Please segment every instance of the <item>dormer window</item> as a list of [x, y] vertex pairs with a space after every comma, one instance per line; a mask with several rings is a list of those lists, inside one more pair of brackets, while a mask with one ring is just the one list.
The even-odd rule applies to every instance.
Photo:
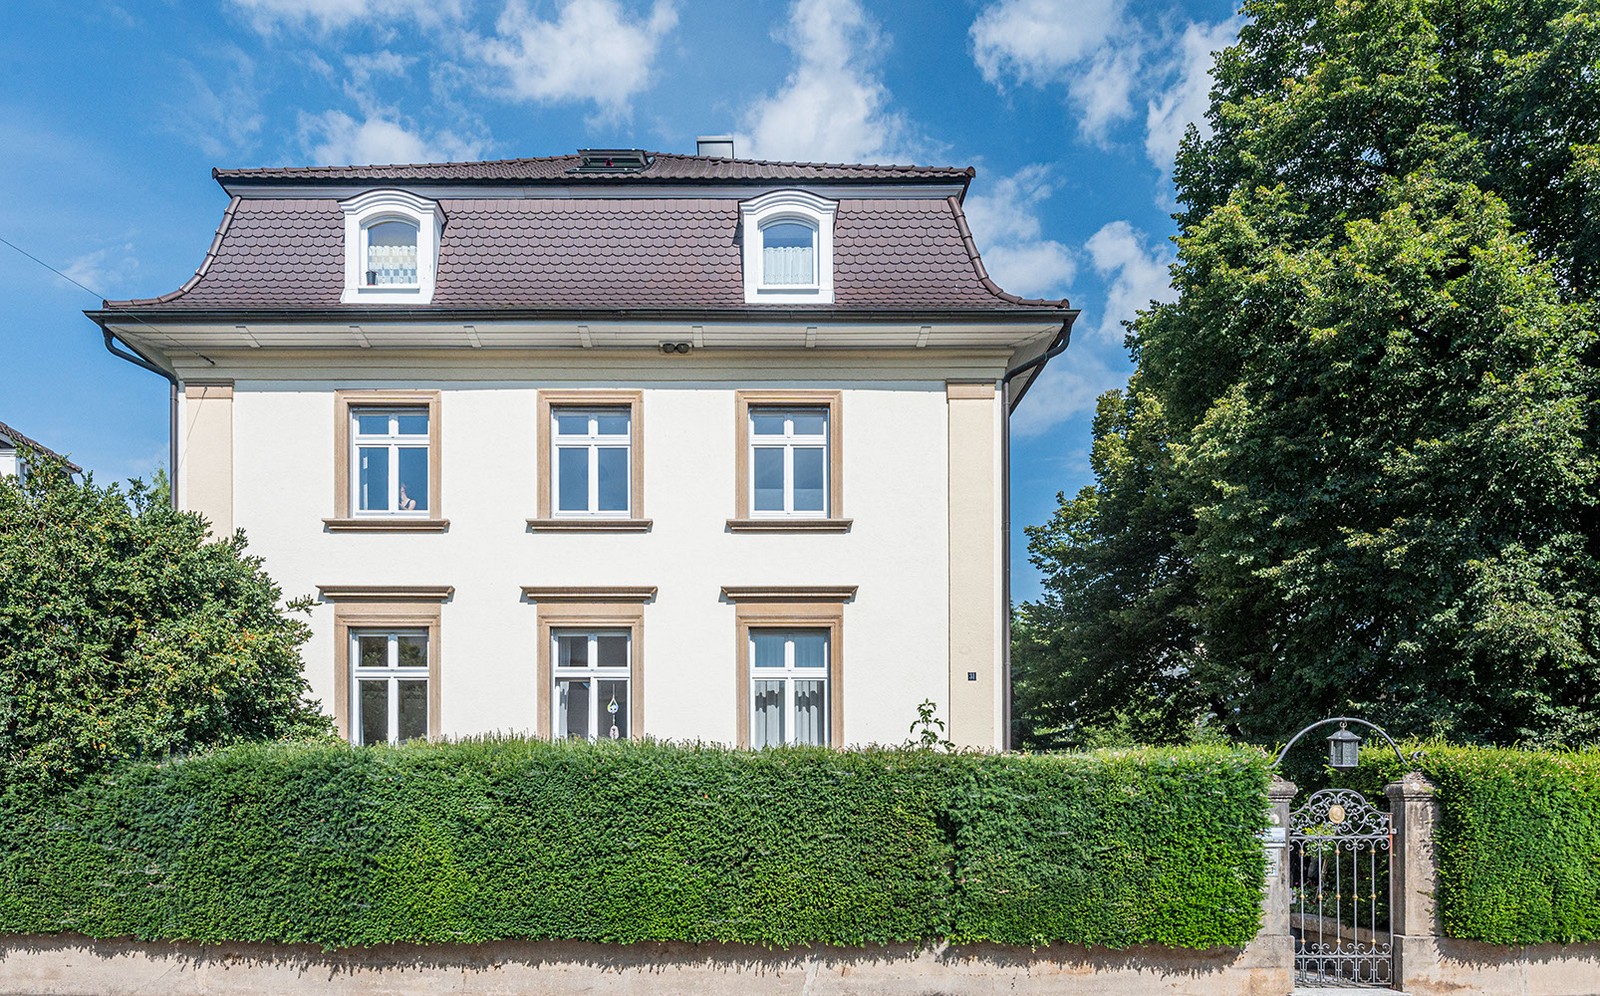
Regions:
[[438, 203], [401, 190], [375, 190], [340, 203], [344, 215], [345, 283], [341, 303], [417, 305], [432, 303], [444, 215]]
[[781, 189], [741, 203], [745, 299], [748, 304], [833, 304], [833, 226], [837, 203], [804, 191]]
[[761, 230], [763, 286], [812, 287], [816, 285], [816, 228], [802, 221], [780, 220], [765, 225]]
[[418, 226], [408, 221], [398, 220], [380, 220], [365, 227], [366, 259], [364, 285], [370, 287], [386, 286], [415, 287], [418, 282]]

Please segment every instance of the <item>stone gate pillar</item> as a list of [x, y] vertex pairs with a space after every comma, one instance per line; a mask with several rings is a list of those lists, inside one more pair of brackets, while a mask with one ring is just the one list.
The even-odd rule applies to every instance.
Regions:
[[1264, 835], [1267, 856], [1266, 885], [1262, 931], [1263, 935], [1288, 937], [1290, 933], [1290, 892], [1287, 836], [1292, 802], [1298, 790], [1296, 785], [1275, 776], [1268, 788], [1269, 808], [1269, 825]]
[[1405, 991], [1421, 987], [1438, 976], [1440, 958], [1437, 941], [1440, 932], [1435, 893], [1437, 877], [1434, 831], [1438, 816], [1434, 785], [1418, 772], [1411, 772], [1385, 787], [1393, 822], [1393, 852], [1391, 860], [1392, 903], [1391, 914], [1394, 948], [1394, 988]]

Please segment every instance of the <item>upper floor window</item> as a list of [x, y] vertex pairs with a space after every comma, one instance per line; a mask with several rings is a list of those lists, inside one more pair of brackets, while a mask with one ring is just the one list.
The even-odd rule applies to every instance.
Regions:
[[601, 408], [589, 409], [555, 408], [551, 412], [554, 452], [552, 482], [556, 515], [628, 515], [631, 489], [630, 478], [631, 411], [627, 408]]
[[824, 407], [783, 409], [754, 407], [749, 410], [749, 459], [751, 515], [791, 515], [825, 517], [828, 513], [828, 409]]
[[428, 304], [433, 295], [444, 216], [438, 203], [401, 190], [378, 190], [365, 193], [339, 204], [344, 214], [345, 282], [341, 303], [363, 303]]
[[837, 203], [800, 190], [776, 190], [741, 204], [745, 297], [746, 303], [798, 304], [802, 303], [831, 304], [834, 299], [833, 258], [833, 229]]
[[429, 411], [426, 407], [385, 409], [351, 408], [353, 511], [357, 515], [427, 515], [430, 505], [430, 452]]

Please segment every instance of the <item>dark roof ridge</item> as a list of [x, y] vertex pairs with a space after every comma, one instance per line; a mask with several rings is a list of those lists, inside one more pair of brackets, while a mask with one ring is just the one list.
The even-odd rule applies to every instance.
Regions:
[[64, 456], [48, 448], [4, 423], [0, 421], [0, 436], [8, 439], [17, 446], [36, 451], [59, 460], [74, 473], [82, 473], [82, 468], [70, 461]]
[[230, 176], [245, 176], [292, 171], [386, 169], [414, 169], [444, 166], [479, 165], [499, 165], [511, 163], [538, 162], [552, 162], [563, 159], [576, 158], [573, 154], [536, 157], [513, 157], [479, 160], [452, 160], [406, 163], [384, 163], [284, 166], [236, 167], [232, 168], [214, 167], [210, 170], [214, 180]]
[[1026, 298], [1005, 291], [996, 284], [988, 274], [967, 223], [959, 200], [951, 195], [947, 200], [979, 281], [986, 290], [999, 299], [1017, 305], [1071, 309], [1070, 300], [1063, 298], [1058, 300]]
[[102, 299], [103, 310], [112, 310], [118, 307], [147, 306], [169, 303], [185, 295], [206, 275], [215, 260], [223, 239], [232, 222], [241, 198], [235, 195], [230, 200], [209, 247], [201, 264], [190, 278], [176, 290], [153, 298], [117, 300]]
[[681, 152], [645, 152], [652, 164], [644, 170], [611, 173], [603, 171], [579, 172], [561, 168], [566, 164], [580, 165], [581, 154], [500, 159], [412, 163], [240, 167], [211, 169], [212, 178], [225, 186], [228, 182], [282, 183], [322, 183], [346, 181], [380, 182], [387, 180], [416, 183], [594, 183], [598, 181], [735, 183], [796, 181], [854, 183], [919, 181], [958, 182], [965, 188], [977, 173], [973, 167], [921, 166], [913, 164], [825, 163], [701, 156]]
[[667, 152], [649, 152], [648, 155], [683, 160], [707, 159], [721, 162], [740, 163], [749, 165], [803, 167], [823, 169], [858, 169], [865, 168], [887, 170], [933, 172], [945, 172], [953, 176], [964, 176], [970, 179], [977, 175], [974, 166], [958, 167], [892, 163], [888, 164], [753, 159], [738, 157], [716, 157]]

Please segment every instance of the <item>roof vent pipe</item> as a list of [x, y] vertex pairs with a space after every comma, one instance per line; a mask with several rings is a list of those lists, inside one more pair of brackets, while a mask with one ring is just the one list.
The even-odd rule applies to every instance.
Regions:
[[697, 137], [697, 155], [703, 157], [709, 157], [729, 159], [735, 158], [734, 139], [733, 135], [703, 135]]

